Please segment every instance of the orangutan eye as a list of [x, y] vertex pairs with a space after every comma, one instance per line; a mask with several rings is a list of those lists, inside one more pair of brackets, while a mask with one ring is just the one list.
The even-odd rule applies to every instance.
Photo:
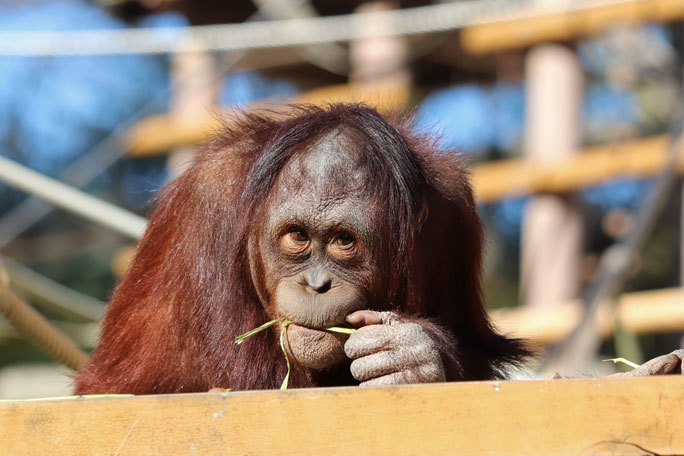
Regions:
[[353, 236], [346, 232], [341, 233], [334, 239], [332, 243], [335, 247], [344, 249], [349, 248], [354, 244], [355, 240]]
[[302, 253], [307, 250], [310, 244], [310, 238], [307, 232], [300, 227], [294, 226], [287, 231], [281, 238], [281, 245], [285, 250], [287, 252], [298, 254]]
[[310, 238], [307, 233], [303, 230], [299, 228], [292, 228], [289, 232], [289, 236], [292, 241], [297, 244], [304, 244], [308, 243]]

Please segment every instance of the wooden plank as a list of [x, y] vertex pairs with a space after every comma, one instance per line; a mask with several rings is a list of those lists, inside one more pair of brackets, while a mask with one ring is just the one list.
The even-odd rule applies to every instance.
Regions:
[[[626, 330], [637, 334], [680, 331], [684, 329], [684, 289], [680, 288], [665, 289], [631, 293], [620, 295], [615, 312], [607, 302], [600, 306], [595, 320], [602, 337], [608, 337], [613, 333], [616, 318]], [[547, 309], [522, 307], [513, 309], [497, 309], [489, 313], [494, 324], [503, 333], [526, 339], [533, 345], [544, 345], [556, 343], [568, 336], [580, 321], [582, 314], [582, 304], [578, 301], [571, 301]]]
[[[208, 112], [203, 116], [195, 116], [192, 120], [186, 119], [180, 122], [171, 115], [159, 115], [147, 117], [131, 128], [124, 140], [124, 146], [128, 151], [128, 155], [135, 157], [147, 156], [165, 153], [173, 147], [198, 143], [206, 138], [220, 127], [220, 123], [215, 113]], [[345, 84], [314, 89], [284, 101], [289, 103], [321, 104], [339, 102], [363, 102], [376, 107], [381, 112], [387, 113], [398, 108], [405, 107], [408, 102], [410, 92], [408, 87], [384, 87]], [[255, 104], [250, 108], [254, 109], [274, 107], [284, 103], [283, 101], [266, 100]]]
[[[583, 187], [599, 184], [608, 180], [623, 177], [649, 177], [655, 175], [665, 163], [669, 140], [668, 136], [660, 135], [623, 142], [585, 148], [575, 157], [552, 166], [545, 165], [523, 159], [502, 160], [473, 165], [472, 170], [472, 181], [478, 201], [482, 203], [494, 202], [510, 196], [522, 196], [535, 193], [560, 193], [573, 191]], [[154, 116], [144, 120], [131, 131], [127, 141], [131, 156], [142, 156], [164, 152], [174, 146], [200, 141], [207, 132], [218, 127], [217, 118], [198, 119], [194, 122], [178, 125], [167, 116]], [[326, 92], [319, 95], [312, 91], [311, 103], [322, 103]], [[684, 147], [680, 151], [679, 171], [684, 173]], [[387, 105], [386, 110], [390, 109], [389, 100]]]
[[684, 399], [684, 375], [631, 379], [599, 379], [460, 383], [402, 386], [386, 388], [343, 388], [213, 394], [198, 394], [0, 403], [0, 453], [16, 455], [155, 455], [159, 454], [228, 455], [285, 454], [310, 455], [462, 455], [663, 454], [684, 454], [684, 414], [680, 412]]
[[684, 18], [684, 3], [680, 0], [633, 0], [558, 13], [545, 13], [537, 7], [529, 11], [519, 12], [509, 19], [503, 18], [499, 21], [466, 27], [461, 33], [462, 47], [471, 54], [483, 54], [530, 46], [539, 43], [555, 41], [566, 41], [597, 33], [619, 24], [631, 24], [647, 22], [666, 22]]
[[[655, 136], [624, 142], [586, 148], [572, 158], [553, 165], [546, 165], [523, 159], [504, 160], [479, 164], [472, 167], [472, 182], [479, 202], [493, 202], [509, 196], [522, 196], [535, 193], [560, 193], [573, 191], [579, 188], [599, 184], [608, 180], [623, 177], [649, 177], [657, 174], [666, 162], [669, 140], [668, 136]], [[684, 146], [679, 151], [678, 171], [684, 172]]]

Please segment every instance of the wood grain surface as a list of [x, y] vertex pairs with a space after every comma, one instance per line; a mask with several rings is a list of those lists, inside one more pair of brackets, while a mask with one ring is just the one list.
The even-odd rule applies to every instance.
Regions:
[[684, 375], [621, 380], [607, 379], [452, 383], [381, 388], [342, 388], [277, 391], [52, 400], [0, 403], [0, 455], [245, 455], [287, 454], [306, 455], [485, 455], [684, 454]]

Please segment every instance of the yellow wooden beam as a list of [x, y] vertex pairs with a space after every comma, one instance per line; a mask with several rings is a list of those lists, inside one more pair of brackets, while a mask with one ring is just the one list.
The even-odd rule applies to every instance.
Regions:
[[[207, 112], [204, 116], [198, 116], [191, 120], [178, 118], [171, 115], [159, 115], [147, 117], [131, 128], [124, 140], [124, 146], [128, 151], [129, 156], [138, 157], [165, 153], [175, 147], [197, 143], [205, 139], [221, 126], [216, 113]], [[387, 113], [407, 105], [410, 91], [408, 87], [377, 87], [357, 86], [344, 84], [316, 89], [302, 94], [288, 100], [279, 102], [271, 100], [257, 103], [251, 106], [252, 109], [267, 108], [287, 103], [321, 104], [339, 102], [363, 102], [376, 107], [380, 112]]]
[[[477, 198], [481, 202], [491, 202], [510, 196], [519, 196], [536, 193], [559, 193], [573, 191], [579, 188], [599, 184], [608, 180], [621, 177], [648, 177], [657, 174], [666, 163], [669, 141], [668, 136], [654, 136], [625, 142], [586, 148], [571, 159], [551, 165], [546, 165], [526, 159], [504, 160], [480, 164], [472, 166], [472, 179]], [[684, 146], [679, 151], [678, 171], [684, 172]]]
[[684, 399], [684, 376], [669, 376], [621, 380], [605, 379], [455, 383], [374, 388], [337, 388], [281, 391], [153, 396], [0, 403], [0, 453], [11, 455], [219, 455], [295, 454], [300, 455], [477, 455], [684, 454], [684, 414], [681, 409]]
[[[472, 167], [472, 179], [477, 198], [481, 202], [492, 202], [511, 196], [520, 196], [537, 193], [560, 193], [573, 191], [583, 187], [594, 185], [619, 177], [649, 177], [658, 173], [666, 161], [669, 142], [669, 136], [661, 135], [585, 148], [572, 158], [557, 164], [547, 165], [524, 159], [513, 159], [477, 164]], [[173, 147], [197, 142], [220, 125], [215, 116], [209, 116], [190, 122], [180, 123], [170, 115], [148, 117], [132, 129], [126, 140], [131, 156], [142, 156], [166, 152]], [[306, 97], [294, 101], [317, 104], [332, 101], [353, 100], [347, 86], [340, 86], [338, 91], [330, 89], [309, 92]], [[374, 102], [370, 91], [359, 97], [355, 101], [364, 101], [381, 106], [386, 111], [405, 103], [408, 93], [389, 91], [384, 94], [374, 91], [376, 98]], [[684, 146], [680, 151], [679, 171], [684, 173]]]
[[462, 47], [471, 54], [482, 54], [530, 46], [539, 43], [557, 41], [568, 41], [599, 32], [619, 24], [628, 24], [648, 22], [666, 22], [684, 18], [684, 3], [680, 0], [631, 0], [574, 11], [547, 14], [537, 13], [533, 9], [528, 12], [516, 12], [516, 17], [495, 22], [467, 27], [461, 31]]
[[[684, 288], [671, 288], [625, 294], [619, 297], [615, 311], [606, 303], [600, 306], [595, 321], [601, 335], [606, 338], [613, 333], [616, 318], [626, 330], [637, 334], [680, 331], [684, 330]], [[504, 333], [527, 339], [532, 345], [543, 345], [556, 343], [567, 337], [579, 322], [582, 316], [582, 305], [578, 300], [546, 308], [534, 308], [522, 307], [514, 309], [496, 309], [490, 313], [494, 325]]]

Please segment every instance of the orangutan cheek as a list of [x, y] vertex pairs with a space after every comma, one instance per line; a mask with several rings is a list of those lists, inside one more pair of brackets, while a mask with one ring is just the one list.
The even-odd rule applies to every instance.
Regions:
[[344, 350], [344, 343], [346, 336], [342, 334], [338, 334], [325, 331], [315, 330], [293, 324], [288, 326], [287, 331], [287, 349], [293, 360], [304, 367], [309, 369], [318, 370], [326, 370], [334, 368], [340, 365], [347, 359]]

